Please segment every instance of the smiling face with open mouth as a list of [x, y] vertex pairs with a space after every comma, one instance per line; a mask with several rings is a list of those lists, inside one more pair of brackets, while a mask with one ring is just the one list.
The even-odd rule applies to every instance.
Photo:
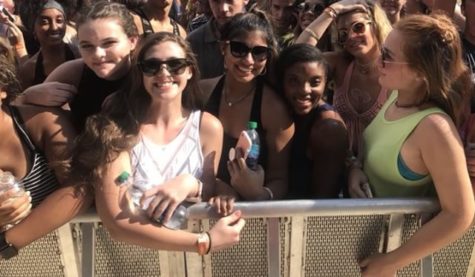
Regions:
[[66, 21], [62, 12], [56, 9], [50, 8], [48, 9], [43, 9], [40, 14], [35, 20], [34, 31], [36, 37], [41, 45], [56, 45], [62, 43], [62, 40], [65, 34], [66, 26]]
[[377, 47], [377, 40], [374, 31], [374, 24], [366, 13], [359, 12], [349, 13], [338, 18], [337, 24], [338, 38], [338, 43], [353, 56], [359, 56], [364, 55], [372, 51], [374, 47]]
[[291, 66], [285, 71], [283, 83], [284, 93], [294, 112], [299, 115], [306, 115], [322, 101], [322, 97], [325, 89], [326, 75], [324, 66], [318, 62], [299, 62], [301, 63], [296, 63]]
[[182, 91], [185, 89], [188, 81], [192, 77], [192, 73], [184, 51], [178, 43], [171, 41], [165, 41], [150, 48], [145, 55], [142, 63], [143, 81], [145, 89], [151, 96], [154, 101], [163, 101], [168, 102], [174, 100], [181, 104]]

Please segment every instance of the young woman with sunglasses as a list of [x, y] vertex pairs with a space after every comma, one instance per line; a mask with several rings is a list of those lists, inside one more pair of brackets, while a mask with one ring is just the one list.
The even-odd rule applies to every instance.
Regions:
[[[273, 58], [276, 45], [271, 25], [264, 14], [259, 9], [248, 13], [236, 15], [222, 30], [222, 52], [224, 56], [226, 72], [223, 76], [202, 81], [201, 85], [205, 94], [210, 94], [206, 110], [218, 117], [223, 125], [224, 131], [223, 150], [218, 171], [218, 177], [233, 188], [243, 200], [263, 200], [283, 198], [286, 194], [288, 177], [287, 169], [290, 150], [290, 141], [293, 135], [294, 127], [284, 103], [265, 82], [265, 75], [268, 71]], [[228, 154], [230, 149], [236, 146], [237, 139], [249, 121], [257, 121], [257, 130], [259, 134], [261, 143], [258, 170], [252, 170], [247, 167], [243, 158], [239, 157], [229, 162]]]
[[474, 217], [474, 198], [467, 169], [462, 143], [456, 126], [460, 124], [462, 111], [467, 104], [468, 93], [470, 88], [470, 74], [462, 59], [461, 41], [457, 29], [449, 18], [441, 15], [435, 16], [418, 15], [406, 17], [400, 20], [384, 42], [380, 68], [381, 74], [379, 80], [382, 86], [394, 90], [378, 114], [364, 132], [363, 168], [358, 162], [353, 165], [349, 178], [349, 192], [354, 197], [368, 197], [360, 186], [368, 182], [374, 197], [437, 197], [440, 203], [441, 210], [436, 216], [426, 223], [402, 246], [388, 253], [371, 256], [361, 262], [362, 276], [395, 276], [397, 270], [438, 250], [461, 236], [470, 226]]
[[141, 6], [133, 10], [136, 12], [133, 14], [134, 20], [136, 24], [140, 35], [144, 36], [144, 37], [153, 33], [158, 32], [166, 31], [185, 38], [187, 34], [183, 27], [176, 21], [169, 16], [173, 1], [171, 0], [148, 0]]
[[297, 40], [297, 43], [306, 43], [315, 45], [329, 26], [334, 22], [338, 32], [338, 42], [342, 49], [324, 53], [325, 57], [329, 64], [331, 73], [335, 82], [333, 102], [336, 109], [342, 117], [348, 129], [351, 149], [353, 154], [357, 154], [362, 132], [378, 112], [387, 97], [387, 90], [378, 83], [379, 72], [376, 65], [380, 54], [380, 47], [384, 39], [389, 32], [391, 27], [382, 9], [372, 1], [366, 0], [344, 0], [335, 3], [326, 8], [323, 13], [304, 30]]
[[289, 198], [337, 198], [342, 189], [345, 182], [344, 178], [345, 162], [348, 146], [347, 133], [343, 121], [333, 107], [324, 101], [323, 97], [327, 81], [327, 65], [321, 52], [315, 47], [305, 44], [295, 44], [283, 50], [280, 55], [276, 67], [276, 78], [279, 90], [285, 97], [292, 110], [293, 117], [295, 124], [295, 133], [292, 144], [291, 160], [289, 173], [290, 177]]
[[[99, 115], [94, 115], [88, 119], [85, 130], [78, 138], [71, 164], [73, 179], [80, 183], [90, 184], [94, 185], [97, 212], [113, 238], [148, 248], [182, 251], [195, 251], [202, 255], [238, 243], [240, 229], [245, 225], [239, 211], [219, 220], [209, 232], [198, 234], [177, 230], [171, 230], [156, 224], [156, 219], [162, 217], [161, 222], [166, 224], [176, 207], [187, 198], [209, 198], [214, 192], [218, 162], [221, 150], [222, 136], [222, 126], [214, 116], [198, 110], [201, 94], [197, 82], [199, 78], [196, 61], [187, 43], [178, 36], [162, 31], [146, 37], [135, 56], [136, 65], [132, 67], [128, 84], [110, 98], [110, 102]], [[135, 185], [143, 184], [153, 187], [143, 193], [141, 205], [145, 210], [136, 212], [129, 208], [130, 199], [126, 196], [127, 186], [120, 186], [118, 179], [123, 172], [129, 172]], [[152, 199], [148, 207], [144, 207], [146, 199]]]
[[44, 83], [28, 88], [18, 102], [49, 106], [62, 106], [68, 103], [70, 107], [74, 126], [80, 131], [83, 127], [87, 117], [100, 111], [104, 101], [108, 96], [122, 87], [131, 67], [130, 54], [135, 48], [138, 40], [138, 32], [131, 15], [125, 6], [121, 4], [100, 1], [82, 13], [77, 22], [79, 46], [79, 50], [82, 58], [67, 62], [56, 68], [47, 78]]
[[76, 47], [62, 42], [66, 31], [67, 21], [65, 11], [61, 4], [53, 0], [37, 3], [37, 7], [33, 10], [32, 15], [35, 19], [32, 27], [34, 35], [40, 46], [40, 50], [24, 63], [19, 70], [19, 76], [21, 76], [22, 86], [25, 88], [42, 83], [53, 70], [64, 62], [75, 59], [77, 54]]
[[[0, 260], [11, 258], [15, 255], [17, 251], [66, 223], [73, 218], [83, 209], [87, 208], [92, 200], [85, 191], [83, 187], [67, 185], [67, 177], [63, 168], [58, 165], [69, 156], [75, 133], [64, 112], [58, 109], [29, 106], [22, 106], [16, 107], [9, 104], [21, 91], [21, 87], [16, 75], [16, 69], [14, 64], [1, 57], [0, 66], [0, 136], [0, 175], [9, 170], [25, 188], [26, 193], [17, 196], [13, 190], [5, 191], [3, 186], [0, 195]], [[10, 224], [15, 224], [11, 229], [4, 228]]]

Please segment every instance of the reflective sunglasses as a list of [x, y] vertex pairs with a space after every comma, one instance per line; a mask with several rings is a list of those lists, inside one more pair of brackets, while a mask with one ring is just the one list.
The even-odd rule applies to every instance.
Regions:
[[366, 25], [368, 25], [372, 23], [371, 21], [366, 21], [368, 22], [356, 22], [351, 25], [349, 29], [342, 29], [338, 30], [338, 43], [341, 45], [345, 43], [348, 39], [350, 31], [357, 35], [362, 34], [366, 31]]
[[309, 3], [303, 2], [305, 3], [300, 3], [297, 7], [300, 12], [306, 12], [310, 11], [314, 13], [313, 14], [318, 16], [319, 15], [324, 11], [325, 7], [326, 6], [320, 3]]
[[237, 58], [241, 58], [246, 57], [250, 52], [254, 60], [258, 61], [262, 61], [268, 58], [271, 52], [270, 48], [263, 46], [256, 46], [252, 48], [250, 48], [244, 43], [236, 41], [228, 41], [230, 42], [226, 42], [230, 45], [230, 51], [233, 56]]
[[162, 68], [165, 68], [170, 74], [175, 75], [180, 75], [184, 73], [186, 68], [191, 63], [187, 59], [183, 58], [176, 58], [164, 61], [155, 58], [151, 58], [142, 61], [138, 63], [139, 68], [143, 74], [150, 76], [154, 75], [161, 71]]
[[392, 59], [389, 53], [388, 54], [388, 50], [383, 47], [381, 49], [381, 64], [382, 68], [385, 68], [385, 65], [388, 64], [409, 64], [408, 62], [404, 62], [392, 61], [390, 60]]

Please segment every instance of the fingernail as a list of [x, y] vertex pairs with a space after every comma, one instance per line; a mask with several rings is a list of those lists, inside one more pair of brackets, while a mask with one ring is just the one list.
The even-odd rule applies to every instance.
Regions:
[[27, 196], [30, 196], [31, 194], [30, 190], [29, 192], [28, 190], [26, 193]]
[[238, 216], [241, 216], [242, 212], [239, 210], [234, 213]]

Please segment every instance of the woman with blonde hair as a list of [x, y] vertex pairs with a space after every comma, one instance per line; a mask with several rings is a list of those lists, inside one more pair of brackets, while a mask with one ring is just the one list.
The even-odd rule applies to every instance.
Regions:
[[362, 0], [345, 0], [335, 3], [326, 8], [323, 13], [303, 30], [296, 43], [307, 43], [315, 46], [328, 27], [333, 23], [337, 30], [337, 39], [340, 50], [323, 53], [330, 67], [330, 71], [335, 83], [333, 103], [335, 108], [342, 117], [348, 129], [350, 148], [354, 154], [358, 153], [362, 132], [375, 116], [387, 98], [387, 90], [378, 83], [379, 73], [377, 69], [377, 63], [382, 43], [392, 28], [384, 12], [379, 5], [372, 1]]

